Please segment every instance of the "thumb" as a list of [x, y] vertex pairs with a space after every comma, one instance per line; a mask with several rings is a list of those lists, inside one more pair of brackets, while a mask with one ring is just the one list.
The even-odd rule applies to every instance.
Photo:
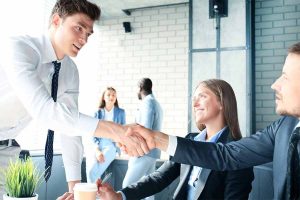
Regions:
[[132, 136], [133, 135], [133, 131], [132, 127], [128, 127], [125, 133], [125, 136]]

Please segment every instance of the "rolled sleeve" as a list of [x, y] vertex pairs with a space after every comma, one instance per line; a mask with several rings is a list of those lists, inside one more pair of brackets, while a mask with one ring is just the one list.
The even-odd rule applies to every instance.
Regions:
[[62, 155], [64, 166], [65, 168], [66, 178], [68, 182], [71, 181], [81, 180], [81, 165], [83, 157], [83, 147], [81, 137], [77, 136], [69, 136], [64, 134], [60, 134], [61, 139]]
[[90, 117], [90, 116], [80, 113], [78, 127], [79, 130], [82, 130], [82, 133], [88, 134], [92, 134], [92, 136], [95, 131], [99, 121], [98, 119]]

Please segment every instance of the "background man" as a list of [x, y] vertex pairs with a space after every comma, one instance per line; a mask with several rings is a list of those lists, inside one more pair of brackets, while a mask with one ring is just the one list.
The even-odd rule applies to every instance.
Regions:
[[[155, 131], [159, 131], [161, 130], [163, 114], [162, 109], [160, 105], [152, 93], [152, 83], [151, 79], [147, 78], [143, 78], [138, 82], [138, 86], [139, 90], [138, 93], [138, 97], [141, 102], [136, 117], [136, 123], [137, 123], [145, 127]], [[155, 167], [156, 159], [160, 158], [160, 150], [154, 148], [152, 151], [144, 156], [138, 157], [132, 157], [129, 159], [127, 172], [123, 181], [123, 188], [137, 181], [142, 177], [151, 173], [155, 171]], [[146, 199], [154, 199], [154, 197], [150, 197]]]

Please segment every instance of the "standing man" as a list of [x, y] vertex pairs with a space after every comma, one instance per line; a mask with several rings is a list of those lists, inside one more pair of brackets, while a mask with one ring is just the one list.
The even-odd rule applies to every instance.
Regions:
[[[69, 189], [71, 192], [75, 183], [80, 182], [81, 178], [81, 165], [83, 150], [80, 136], [85, 135], [110, 138], [117, 142], [128, 143], [132, 148], [132, 152], [137, 156], [148, 152], [146, 145], [140, 137], [128, 138], [124, 136], [126, 128], [112, 122], [100, 121], [94, 118], [81, 113], [78, 110], [79, 78], [77, 67], [70, 57], [76, 57], [82, 47], [86, 44], [89, 37], [93, 32], [93, 26], [95, 21], [99, 19], [100, 15], [100, 8], [86, 0], [58, 0], [53, 9], [50, 18], [50, 24], [47, 34], [36, 37], [28, 36], [13, 37], [2, 42], [1, 48], [0, 85], [0, 91], [1, 95], [0, 102], [0, 169], [6, 168], [10, 159], [15, 159], [19, 156], [20, 148], [14, 139], [32, 118], [37, 120], [41, 125], [50, 130], [52, 134], [48, 134], [46, 156], [50, 155], [50, 164], [48, 176], [50, 177], [53, 152], [53, 133], [61, 133], [63, 158]], [[0, 176], [0, 198], [4, 192], [4, 183], [3, 176]]]
[[[141, 103], [138, 110], [136, 118], [136, 123], [137, 123], [147, 128], [155, 131], [159, 131], [161, 130], [163, 114], [162, 109], [160, 105], [152, 93], [152, 83], [151, 79], [147, 78], [142, 78], [138, 83], [138, 89], [139, 87], [138, 95], [138, 99], [141, 100]], [[137, 181], [144, 176], [149, 174], [155, 171], [156, 159], [160, 158], [160, 149], [154, 149], [149, 153], [140, 157], [133, 157], [129, 159], [127, 172], [123, 181], [123, 188]], [[153, 196], [146, 199], [154, 199]]]
[[283, 67], [281, 76], [272, 84], [271, 88], [275, 91], [276, 99], [276, 113], [283, 116], [282, 117], [257, 133], [237, 141], [226, 144], [197, 142], [178, 137], [170, 136], [160, 132], [154, 132], [139, 126], [132, 128], [132, 133], [140, 133], [147, 141], [150, 148], [155, 147], [168, 152], [172, 156], [170, 160], [179, 163], [194, 165], [215, 170], [235, 170], [263, 164], [269, 162], [273, 162], [273, 177], [274, 199], [300, 199], [300, 164], [299, 160], [300, 140], [300, 41], [290, 47]]

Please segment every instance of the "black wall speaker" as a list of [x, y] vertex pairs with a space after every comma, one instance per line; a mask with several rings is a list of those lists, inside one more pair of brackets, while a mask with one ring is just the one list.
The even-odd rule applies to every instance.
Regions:
[[228, 0], [209, 0], [209, 18], [215, 18], [216, 14], [216, 8], [218, 12], [218, 14], [221, 18], [222, 17], [227, 17], [228, 15]]
[[131, 27], [130, 22], [123, 22], [123, 26], [125, 30], [125, 33], [131, 32]]

